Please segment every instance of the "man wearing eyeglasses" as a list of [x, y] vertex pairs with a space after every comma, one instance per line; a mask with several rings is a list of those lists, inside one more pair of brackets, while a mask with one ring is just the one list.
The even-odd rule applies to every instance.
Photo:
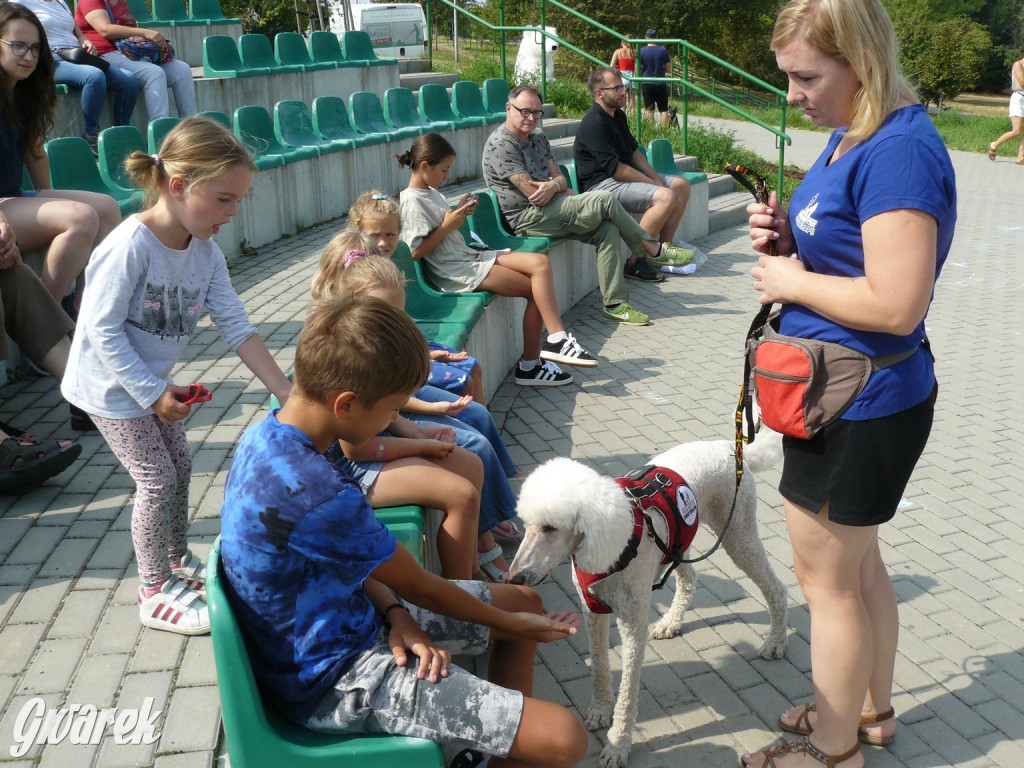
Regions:
[[566, 237], [596, 246], [600, 287], [604, 305], [602, 319], [629, 325], [647, 325], [649, 317], [628, 305], [621, 254], [621, 240], [634, 255], [658, 256], [660, 248], [658, 242], [635, 222], [609, 191], [596, 191], [577, 196], [570, 193], [567, 181], [558, 168], [547, 137], [538, 128], [542, 114], [540, 93], [532, 86], [519, 86], [511, 91], [506, 106], [507, 120], [493, 132], [485, 144], [482, 163], [484, 180], [497, 197], [501, 213], [512, 233], [518, 236]]
[[[626, 98], [621, 76], [616, 69], [602, 65], [591, 72], [588, 85], [595, 102], [581, 122], [574, 141], [575, 168], [581, 192], [604, 190], [611, 192], [628, 212], [641, 214], [640, 227], [664, 244], [661, 256], [653, 260], [655, 265], [669, 264], [683, 267], [694, 260], [694, 249], [671, 245], [689, 199], [690, 185], [683, 177], [658, 174], [650, 164], [630, 131], [626, 115], [622, 108]], [[664, 277], [641, 260], [625, 268], [625, 277], [650, 281], [649, 270], [659, 278]]]

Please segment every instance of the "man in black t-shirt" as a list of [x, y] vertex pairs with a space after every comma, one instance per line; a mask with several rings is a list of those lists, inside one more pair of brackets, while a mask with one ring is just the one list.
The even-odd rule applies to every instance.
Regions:
[[[652, 167], [630, 131], [626, 116], [621, 107], [626, 98], [620, 74], [612, 67], [599, 67], [591, 73], [588, 85], [594, 99], [593, 106], [583, 119], [577, 131], [574, 146], [575, 167], [581, 193], [596, 190], [610, 191], [627, 211], [643, 215], [639, 226], [665, 246], [660, 256], [668, 263], [689, 263], [694, 257], [693, 250], [671, 245], [689, 199], [690, 186], [684, 177], [658, 174]], [[625, 276], [631, 277], [628, 263]]]
[[[661, 82], [646, 82], [641, 84], [641, 93], [648, 118], [653, 120], [656, 106], [660, 114], [660, 121], [663, 126], [667, 126], [670, 119], [668, 104], [669, 92], [668, 84]], [[670, 55], [666, 47], [651, 42], [641, 48], [639, 52], [642, 77], [665, 77], [670, 63]], [[657, 31], [649, 28], [644, 36], [649, 39], [657, 37]]]

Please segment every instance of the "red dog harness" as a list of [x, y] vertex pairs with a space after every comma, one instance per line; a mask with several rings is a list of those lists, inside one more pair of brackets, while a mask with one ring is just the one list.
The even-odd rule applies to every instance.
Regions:
[[[633, 519], [633, 531], [624, 551], [608, 571], [602, 574], [595, 574], [580, 570], [573, 555], [573, 568], [588, 609], [595, 614], [611, 614], [613, 610], [592, 593], [592, 587], [610, 576], [623, 570], [636, 556], [645, 530], [663, 553], [662, 565], [670, 565], [653, 589], [661, 588], [694, 538], [699, 523], [696, 498], [684, 479], [677, 473], [667, 468], [648, 465], [632, 471], [616, 481], [628, 498]], [[665, 522], [668, 534], [664, 542], [658, 535], [652, 523], [653, 515], [660, 515]]]

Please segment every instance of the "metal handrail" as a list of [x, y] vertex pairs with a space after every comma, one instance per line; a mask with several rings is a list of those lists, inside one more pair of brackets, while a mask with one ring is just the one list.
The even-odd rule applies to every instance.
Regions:
[[[506, 55], [506, 32], [539, 33], [545, 41], [550, 39], [599, 66], [606, 66], [605, 62], [554, 35], [549, 34], [546, 29], [546, 9], [549, 4], [614, 37], [638, 46], [653, 43], [673, 45], [682, 52], [683, 71], [680, 77], [673, 76], [661, 78], [625, 75], [626, 79], [637, 83], [664, 82], [672, 86], [681, 87], [683, 91], [682, 130], [682, 150], [686, 154], [688, 141], [688, 96], [691, 91], [726, 108], [740, 117], [774, 134], [779, 148], [777, 187], [780, 194], [782, 190], [785, 146], [793, 143], [786, 131], [786, 94], [778, 88], [683, 40], [671, 38], [653, 39], [627, 37], [569, 7], [558, 0], [540, 0], [540, 27], [504, 25], [504, 0], [499, 3], [499, 25], [492, 24], [456, 4], [453, 0], [435, 0], [500, 35], [500, 59], [502, 76], [508, 82]], [[729, 71], [774, 96], [780, 112], [779, 127], [771, 125], [724, 99], [689, 80], [689, 60], [692, 53]], [[546, 61], [546, 46], [541, 45], [541, 97], [547, 100]], [[636, 139], [642, 145], [642, 106], [637, 98], [635, 114]], [[427, 18], [432, 19], [431, 11], [433, 0], [425, 0]], [[428, 23], [428, 37], [433, 35], [432, 25]], [[432, 45], [427, 47], [430, 52], [432, 67]]]

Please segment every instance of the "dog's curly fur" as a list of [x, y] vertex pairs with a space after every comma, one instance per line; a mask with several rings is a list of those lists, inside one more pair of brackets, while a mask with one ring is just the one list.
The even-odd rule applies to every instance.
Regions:
[[[511, 583], [537, 585], [573, 553], [581, 570], [604, 574], [621, 555], [634, 528], [629, 501], [615, 481], [576, 461], [557, 457], [540, 466], [525, 479], [516, 510], [526, 526], [525, 536], [509, 572]], [[623, 673], [617, 702], [613, 697], [608, 657], [610, 617], [585, 611], [592, 650], [593, 700], [584, 721], [590, 730], [613, 724], [600, 759], [601, 768], [623, 768], [632, 744], [652, 585], [660, 579], [662, 551], [645, 535], [636, 558], [622, 571], [593, 588], [594, 593], [614, 610], [622, 640]], [[755, 481], [751, 472], [774, 465], [781, 453], [779, 436], [764, 431], [746, 452], [744, 474], [736, 501], [736, 509], [721, 546], [762, 591], [769, 608], [771, 627], [759, 654], [765, 659], [780, 659], [785, 651], [787, 598], [785, 588], [772, 569], [757, 530]], [[668, 467], [684, 477], [697, 498], [700, 519], [720, 536], [732, 503], [735, 486], [733, 446], [727, 441], [685, 443], [653, 458], [649, 464]], [[671, 607], [649, 634], [654, 639], [678, 635], [696, 585], [696, 571], [686, 563], [675, 570], [676, 588]]]

